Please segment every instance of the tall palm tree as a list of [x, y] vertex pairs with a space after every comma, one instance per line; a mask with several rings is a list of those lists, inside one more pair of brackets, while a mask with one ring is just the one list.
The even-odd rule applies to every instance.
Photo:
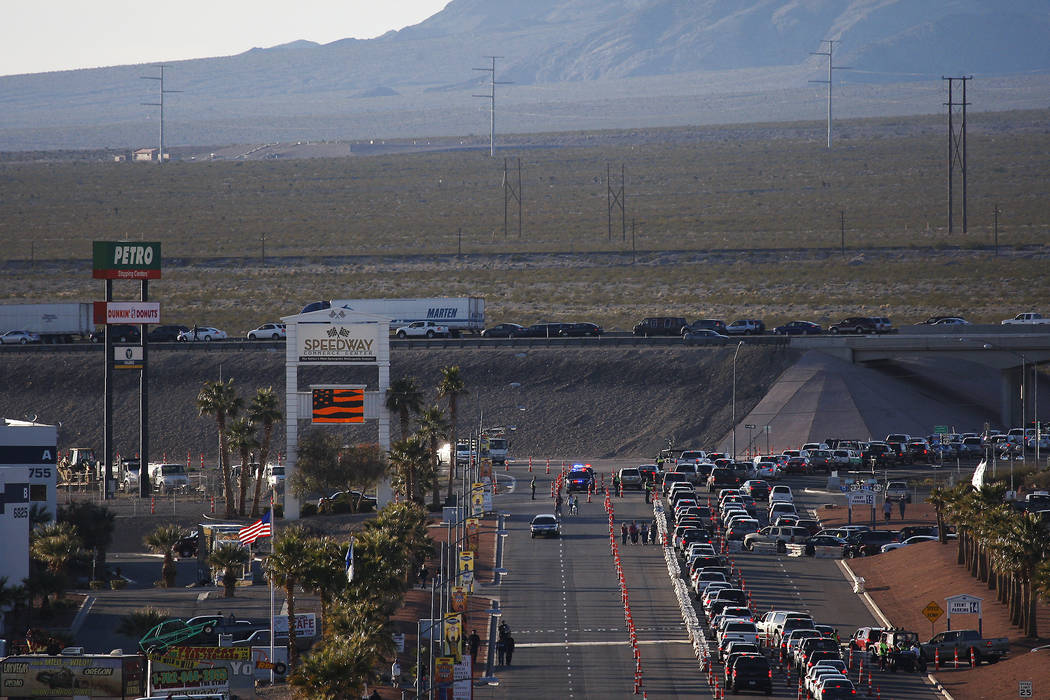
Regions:
[[337, 542], [328, 536], [309, 539], [310, 554], [310, 566], [301, 583], [302, 587], [317, 594], [321, 605], [321, 620], [320, 624], [321, 636], [325, 635], [329, 613], [333, 599], [347, 587], [348, 582], [345, 573], [345, 556], [348, 546]]
[[[255, 428], [248, 416], [236, 418], [227, 428], [227, 440], [231, 450], [236, 450], [239, 454], [241, 459], [238, 490], [239, 488], [239, 497], [237, 507], [238, 514], [244, 516], [246, 511], [246, 499], [248, 483], [252, 476], [250, 464], [252, 451], [259, 446]], [[257, 484], [261, 477], [261, 473], [257, 479]]]
[[208, 562], [212, 567], [223, 570], [222, 581], [225, 598], [235, 598], [235, 589], [239, 573], [243, 571], [243, 566], [250, 561], [250, 552], [248, 548], [232, 542], [217, 546], [213, 549], [208, 558]]
[[[437, 480], [438, 468], [438, 445], [441, 440], [447, 438], [449, 434], [449, 424], [440, 408], [435, 405], [428, 408], [421, 415], [419, 428], [417, 433], [427, 446], [430, 457], [432, 480], [426, 480], [432, 491], [432, 507], [436, 510], [439, 506], [439, 485]], [[450, 460], [454, 459], [454, 447], [450, 452]]]
[[201, 416], [212, 416], [216, 421], [219, 439], [220, 465], [223, 481], [225, 504], [225, 517], [232, 518], [235, 512], [231, 479], [230, 458], [226, 427], [227, 419], [236, 417], [243, 406], [243, 400], [238, 396], [231, 378], [226, 381], [205, 381], [203, 386], [197, 397], [197, 407]]
[[931, 490], [929, 497], [925, 501], [931, 504], [935, 510], [938, 533], [938, 539], [941, 544], [947, 543], [947, 537], [945, 517], [945, 510], [948, 499], [948, 495], [945, 489], [941, 487], [936, 487]]
[[393, 381], [387, 391], [385, 399], [386, 408], [392, 413], [396, 413], [399, 418], [401, 433], [401, 440], [408, 439], [410, 413], [418, 414], [422, 411], [423, 395], [414, 378], [410, 377], [403, 377]]
[[177, 570], [173, 553], [173, 548], [182, 536], [183, 532], [179, 526], [174, 524], [166, 524], [156, 528], [144, 538], [144, 544], [152, 551], [163, 555], [161, 577], [164, 587], [170, 588], [174, 587]]
[[[56, 523], [44, 524], [32, 532], [30, 538], [30, 552], [33, 558], [43, 563], [49, 573], [55, 576], [60, 586], [65, 582], [66, 569], [82, 547], [82, 540], [79, 536], [75, 527], [69, 523]], [[59, 598], [62, 592], [61, 588], [56, 592]]]
[[283, 587], [285, 593], [289, 620], [288, 649], [288, 661], [289, 669], [295, 669], [298, 653], [296, 646], [295, 621], [295, 588], [308, 577], [311, 565], [310, 554], [311, 547], [305, 530], [300, 526], [292, 526], [281, 531], [273, 540], [273, 553], [267, 558], [266, 571], [272, 585]]
[[429, 457], [425, 446], [416, 436], [396, 442], [389, 451], [389, 465], [400, 478], [404, 486], [404, 495], [406, 500], [416, 500], [418, 496], [418, 485], [415, 478], [417, 472], [426, 468]]
[[343, 636], [330, 636], [324, 640], [305, 657], [300, 667], [287, 679], [295, 697], [304, 700], [338, 700], [361, 697], [366, 690], [369, 680], [375, 676], [375, 667], [371, 658], [359, 651], [358, 646]]
[[462, 378], [459, 366], [453, 365], [441, 368], [442, 378], [438, 386], [438, 393], [440, 397], [448, 399], [452, 438], [451, 442], [452, 446], [446, 498], [450, 499], [452, 494], [456, 463], [457, 427], [457, 402], [459, 397], [469, 393]]
[[1037, 583], [1039, 576], [1039, 569], [1050, 557], [1050, 536], [1037, 515], [1033, 513], [1024, 513], [1015, 517], [1007, 529], [999, 550], [1014, 571], [1020, 585], [1021, 623], [1027, 637], [1038, 638], [1038, 605]]
[[261, 426], [262, 430], [259, 452], [259, 472], [256, 476], [256, 483], [251, 517], [256, 517], [259, 513], [260, 496], [264, 470], [269, 458], [274, 427], [276, 423], [283, 419], [283, 415], [279, 408], [280, 399], [272, 387], [258, 389], [251, 401], [248, 410], [248, 415], [254, 424]]

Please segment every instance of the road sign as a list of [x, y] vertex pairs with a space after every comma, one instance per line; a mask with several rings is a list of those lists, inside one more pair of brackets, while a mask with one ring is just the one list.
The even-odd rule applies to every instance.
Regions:
[[1024, 698], [1029, 698], [1033, 697], [1033, 681], [1019, 681], [1019, 697]]
[[949, 616], [963, 614], [976, 614], [980, 615], [982, 611], [982, 599], [977, 597], [963, 594], [947, 598]]
[[940, 425], [934, 427], [934, 433], [939, 435], [948, 434], [948, 426]]
[[744, 425], [745, 429], [751, 430], [756, 428], [756, 425], [754, 424], [746, 424]]
[[931, 600], [922, 610], [922, 614], [933, 623], [943, 615], [944, 611], [937, 602]]
[[144, 358], [142, 346], [134, 345], [121, 345], [113, 347], [113, 365], [114, 369], [121, 369], [142, 370], [144, 365], [143, 356]]
[[874, 492], [865, 490], [866, 491], [852, 491], [848, 494], [850, 506], [863, 505], [873, 506], [875, 503], [875, 496]]

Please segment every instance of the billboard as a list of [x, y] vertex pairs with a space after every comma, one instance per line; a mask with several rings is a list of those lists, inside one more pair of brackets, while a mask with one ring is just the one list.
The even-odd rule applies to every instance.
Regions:
[[115, 279], [138, 280], [161, 279], [161, 242], [119, 242], [93, 241], [93, 279]]
[[129, 302], [97, 301], [93, 303], [93, 319], [96, 324], [160, 324], [160, 302], [133, 301]]
[[60, 698], [77, 697], [118, 699], [142, 696], [145, 690], [144, 659], [138, 656], [86, 656], [68, 656], [25, 655], [6, 657], [0, 664], [0, 697], [47, 697]]
[[297, 325], [297, 354], [299, 362], [317, 364], [376, 363], [379, 343], [380, 326], [376, 324], [314, 324], [302, 323]]
[[158, 663], [150, 673], [150, 689], [152, 693], [173, 694], [204, 693], [220, 693], [229, 692], [230, 672], [225, 666], [218, 666], [211, 668], [171, 669], [157, 669]]
[[364, 423], [364, 386], [344, 386], [312, 386], [312, 422], [316, 424]]

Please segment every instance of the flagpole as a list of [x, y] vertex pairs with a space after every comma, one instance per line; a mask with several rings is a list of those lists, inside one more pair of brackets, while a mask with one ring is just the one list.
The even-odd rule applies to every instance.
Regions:
[[[275, 596], [272, 576], [268, 576], [270, 603], [270, 630], [271, 634], [270, 649], [270, 660], [271, 664], [270, 673], [270, 679], [271, 687], [275, 682], [274, 674], [275, 652]], [[270, 518], [271, 522], [271, 557], [274, 550], [274, 544], [277, 532], [276, 527], [276, 521], [273, 504], [273, 490], [271, 496]]]

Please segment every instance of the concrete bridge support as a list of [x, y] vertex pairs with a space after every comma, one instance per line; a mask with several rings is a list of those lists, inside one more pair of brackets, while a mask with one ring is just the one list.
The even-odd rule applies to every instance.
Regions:
[[1020, 366], [1004, 368], [1000, 371], [1001, 383], [1000, 391], [1001, 401], [1000, 415], [1004, 429], [1022, 426], [1026, 417], [1032, 417], [1033, 406], [1029, 404], [1028, 390], [1023, 384], [1025, 375], [1031, 373], [1031, 366], [1026, 366], [1023, 372]]

